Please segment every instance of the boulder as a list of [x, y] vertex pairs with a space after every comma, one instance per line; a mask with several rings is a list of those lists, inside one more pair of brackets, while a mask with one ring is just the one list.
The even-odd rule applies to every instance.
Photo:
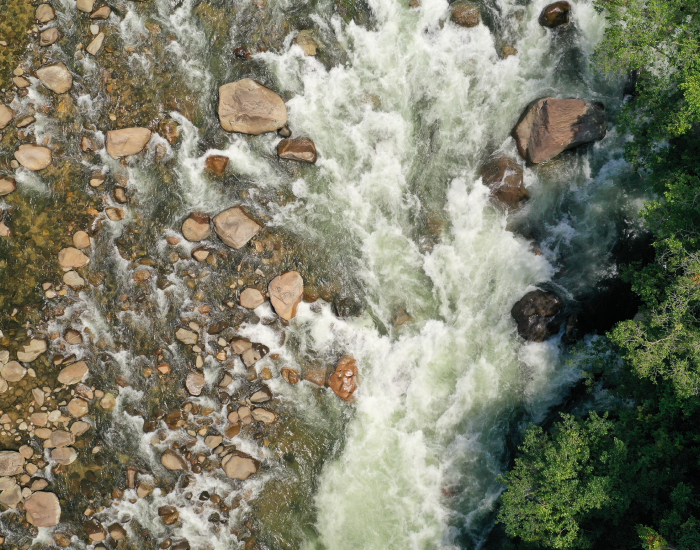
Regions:
[[29, 342], [21, 345], [17, 352], [17, 357], [19, 361], [28, 363], [33, 361], [47, 350], [47, 344], [45, 340], [38, 338], [32, 338]]
[[106, 149], [108, 153], [112, 158], [117, 159], [139, 153], [143, 150], [150, 140], [152, 131], [147, 128], [135, 127], [109, 131], [108, 130], [106, 138]]
[[551, 159], [566, 150], [602, 139], [607, 132], [607, 120], [603, 105], [596, 102], [592, 103], [577, 99], [558, 99], [551, 97], [545, 97], [537, 100], [530, 104], [521, 116], [512, 133], [521, 156], [530, 163], [537, 164]]
[[204, 387], [206, 383], [205, 378], [201, 373], [196, 371], [188, 374], [185, 381], [186, 388], [190, 395], [197, 396], [201, 394]]
[[257, 472], [258, 468], [258, 463], [249, 455], [240, 451], [234, 450], [233, 452], [223, 458], [222, 463], [222, 467], [227, 476], [232, 479], [245, 480], [249, 477]]
[[480, 15], [478, 6], [475, 5], [468, 2], [457, 2], [451, 5], [451, 20], [455, 23], [463, 27], [474, 27], [478, 25], [480, 21]]
[[43, 66], [36, 71], [36, 75], [43, 85], [50, 90], [58, 94], [62, 94], [67, 92], [72, 88], [73, 82], [73, 78], [71, 73], [63, 63], [59, 63]]
[[27, 370], [20, 363], [16, 361], [11, 361], [4, 365], [0, 369], [0, 375], [5, 381], [13, 383], [18, 382], [22, 380], [26, 374]]
[[545, 7], [540, 14], [538, 21], [541, 26], [549, 28], [555, 28], [569, 23], [569, 18], [571, 7], [568, 1], [558, 1], [546, 6]]
[[55, 430], [51, 435], [48, 441], [48, 444], [55, 448], [66, 447], [75, 444], [75, 434], [61, 430]]
[[24, 505], [26, 513], [27, 522], [38, 527], [48, 527], [57, 525], [60, 521], [61, 509], [59, 501], [56, 495], [52, 493], [39, 491], [34, 493], [25, 501]]
[[93, 11], [95, 0], [77, 0], [76, 4], [76, 8], [81, 11], [85, 13], [90, 13]]
[[67, 408], [69, 413], [75, 418], [81, 418], [87, 415], [89, 411], [89, 406], [87, 401], [81, 398], [77, 397], [71, 400], [68, 404]]
[[8, 226], [3, 223], [5, 222], [0, 221], [0, 237], [11, 237], [12, 235], [12, 231]]
[[309, 163], [315, 163], [317, 159], [317, 153], [314, 142], [310, 138], [304, 137], [298, 137], [296, 138], [284, 139], [277, 144], [277, 153], [280, 159], [293, 160]]
[[20, 486], [16, 484], [13, 479], [13, 486], [3, 490], [0, 494], [0, 504], [10, 508], [14, 508], [21, 502], [22, 498], [22, 492]]
[[513, 306], [511, 313], [516, 322], [519, 335], [526, 340], [537, 342], [541, 342], [558, 332], [562, 321], [558, 315], [563, 308], [563, 300], [553, 292], [546, 292], [539, 289], [528, 293]]
[[182, 229], [183, 236], [190, 242], [198, 242], [207, 239], [211, 234], [210, 217], [206, 214], [202, 212], [194, 212], [183, 222]]
[[17, 475], [23, 472], [25, 462], [25, 458], [18, 452], [14, 451], [0, 451], [0, 477], [12, 476]]
[[491, 195], [507, 208], [512, 209], [518, 208], [521, 204], [529, 198], [529, 194], [523, 183], [523, 171], [520, 165], [513, 160], [507, 157], [498, 157], [487, 162], [482, 168], [481, 174], [484, 182], [491, 190]]
[[53, 44], [60, 38], [60, 34], [57, 28], [53, 27], [45, 30], [41, 32], [39, 42], [39, 46], [45, 47]]
[[246, 245], [259, 231], [261, 227], [254, 221], [250, 218], [242, 207], [233, 207], [220, 213], [213, 218], [215, 230], [217, 234], [225, 244], [235, 249], [239, 249]]
[[275, 311], [282, 319], [289, 320], [296, 316], [297, 308], [299, 304], [302, 300], [304, 287], [303, 280], [300, 274], [295, 271], [290, 271], [280, 275], [271, 281], [269, 288], [270, 301]]
[[48, 147], [40, 146], [33, 144], [23, 144], [18, 147], [14, 154], [15, 159], [24, 167], [32, 171], [38, 171], [47, 167], [51, 164], [53, 159], [51, 150]]
[[46, 3], [41, 3], [37, 8], [35, 12], [35, 17], [39, 22], [44, 24], [49, 22], [55, 18], [55, 10], [51, 5]]
[[346, 401], [350, 400], [357, 387], [356, 379], [358, 371], [355, 359], [350, 356], [345, 356], [338, 363], [335, 370], [329, 378], [328, 383], [332, 390], [339, 396]]
[[256, 408], [251, 411], [251, 415], [253, 419], [257, 422], [262, 422], [266, 424], [273, 423], [277, 417], [275, 413], [266, 409], [260, 408]]
[[225, 156], [217, 155], [211, 155], [206, 158], [205, 163], [205, 170], [210, 173], [217, 176], [223, 176], [229, 163], [229, 158]]
[[68, 247], [61, 250], [58, 255], [58, 261], [60, 266], [65, 269], [70, 269], [83, 267], [88, 264], [89, 258], [82, 252], [76, 248], [72, 247]]
[[240, 305], [247, 309], [254, 309], [261, 305], [266, 300], [262, 294], [259, 290], [252, 288], [247, 288], [243, 290], [240, 296]]
[[250, 402], [254, 404], [259, 404], [267, 402], [272, 399], [272, 392], [267, 386], [263, 386], [261, 389], [253, 393], [250, 398]]
[[280, 96], [265, 86], [254, 80], [247, 78], [236, 82], [225, 84], [219, 88], [219, 99], [218, 112], [220, 123], [223, 129], [230, 132], [238, 132], [256, 135], [267, 132], [275, 131], [287, 124], [287, 111], [284, 102]]
[[4, 129], [13, 119], [15, 115], [14, 111], [9, 107], [3, 104], [0, 104], [0, 130]]
[[182, 456], [170, 449], [166, 449], [161, 457], [161, 462], [165, 468], [172, 471], [187, 470], [188, 468], [188, 464]]
[[65, 385], [73, 385], [82, 381], [89, 371], [87, 364], [83, 361], [79, 361], [62, 369], [58, 376], [58, 383]]

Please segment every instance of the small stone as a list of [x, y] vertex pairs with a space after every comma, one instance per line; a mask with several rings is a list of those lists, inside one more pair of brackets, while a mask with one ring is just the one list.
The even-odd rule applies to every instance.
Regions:
[[[116, 399], [114, 395], [110, 394], [106, 394], [100, 401], [100, 406], [105, 410], [113, 410], [116, 406]], [[97, 392], [96, 393], [97, 396]]]
[[8, 382], [18, 382], [23, 379], [26, 374], [27, 369], [22, 366], [18, 361], [12, 361], [1, 367], [0, 370], [0, 376]]
[[127, 535], [126, 529], [121, 525], [117, 523], [113, 523], [108, 529], [109, 535], [116, 541], [125, 540]]
[[262, 294], [259, 290], [252, 288], [247, 288], [240, 294], [240, 305], [245, 308], [250, 309], [254, 309], [263, 304], [265, 300], [264, 296]]
[[0, 494], [0, 504], [10, 508], [14, 508], [21, 502], [22, 498], [22, 492], [20, 487], [16, 483], [12, 487], [4, 490]]
[[70, 446], [75, 443], [75, 434], [61, 430], [57, 430], [52, 432], [51, 436], [48, 441], [51, 446], [55, 448], [60, 448]]
[[83, 341], [82, 336], [79, 331], [71, 328], [71, 329], [66, 330], [64, 334], [64, 338], [68, 344], [75, 345], [81, 344]]
[[12, 236], [12, 232], [10, 228], [3, 223], [5, 222], [0, 221], [0, 236], [5, 237], [10, 237]]
[[112, 221], [120, 221], [124, 219], [125, 215], [123, 209], [114, 207], [109, 207], [105, 209], [105, 213], [106, 213], [108, 218]]
[[287, 383], [292, 384], [296, 384], [300, 381], [299, 373], [295, 370], [291, 368], [285, 367], [281, 369], [281, 376]]
[[176, 338], [186, 345], [192, 345], [197, 343], [198, 339], [198, 334], [188, 330], [184, 328], [179, 328], [176, 332]]
[[66, 66], [61, 62], [55, 64], [43, 66], [36, 71], [36, 75], [44, 86], [50, 90], [58, 94], [62, 94], [67, 92], [73, 87], [73, 79], [72, 75]]
[[334, 372], [330, 377], [328, 383], [333, 391], [344, 400], [349, 401], [357, 388], [356, 378], [358, 372], [356, 363], [354, 358], [350, 356], [344, 356], [339, 362]]
[[239, 249], [246, 245], [259, 231], [261, 227], [247, 215], [246, 211], [241, 207], [233, 207], [220, 213], [213, 218], [216, 233], [225, 244], [235, 249]]
[[187, 462], [177, 453], [170, 449], [166, 449], [161, 457], [161, 462], [166, 469], [173, 471], [187, 470], [188, 466]]
[[78, 10], [83, 12], [88, 13], [92, 12], [94, 5], [95, 0], [77, 0], [76, 5], [76, 6]]
[[508, 45], [504, 45], [501, 51], [501, 54], [504, 59], [505, 58], [517, 55], [518, 51], [515, 47]]
[[91, 24], [89, 28], [90, 31], [93, 36], [96, 36], [100, 31], [100, 27], [96, 24]]
[[72, 247], [68, 247], [61, 250], [58, 255], [58, 261], [60, 266], [65, 269], [85, 267], [89, 262], [89, 258], [82, 252], [76, 248]]
[[96, 173], [91, 176], [91, 178], [89, 181], [90, 186], [94, 188], [100, 187], [104, 182], [106, 178], [104, 174], [100, 173]]
[[315, 163], [317, 160], [317, 151], [314, 143], [310, 138], [304, 137], [298, 137], [283, 140], [278, 143], [277, 148], [277, 153], [280, 159], [292, 160], [309, 163]]
[[252, 348], [252, 344], [250, 340], [242, 338], [234, 338], [231, 342], [231, 347], [234, 353], [238, 355], [242, 355], [246, 351], [251, 348]]
[[252, 423], [252, 418], [249, 406], [240, 406], [237, 412], [239, 416], [240, 422], [245, 425], [248, 425]]
[[79, 290], [83, 288], [86, 284], [85, 280], [76, 272], [71, 270], [65, 273], [63, 277], [63, 282], [69, 287], [73, 290]]
[[33, 361], [40, 355], [46, 352], [47, 348], [46, 340], [36, 338], [32, 338], [29, 343], [21, 345], [17, 353], [17, 357], [19, 361], [28, 363]]
[[256, 421], [266, 423], [266, 424], [273, 423], [276, 419], [276, 414], [271, 411], [261, 408], [254, 408], [251, 413], [252, 418]]
[[[86, 49], [88, 53], [94, 56], [98, 55], [102, 48], [105, 37], [104, 33], [100, 32], [90, 43]], [[150, 134], [149, 137], [150, 140]]]
[[210, 218], [207, 214], [200, 212], [194, 212], [183, 222], [182, 229], [183, 236], [190, 242], [199, 242], [208, 238], [211, 234]]
[[23, 77], [15, 77], [12, 79], [14, 84], [19, 88], [25, 88], [30, 86], [31, 85], [30, 81]]
[[195, 396], [199, 396], [202, 392], [202, 390], [206, 383], [204, 376], [198, 372], [190, 372], [187, 377], [185, 384], [188, 391], [191, 395]]
[[33, 144], [23, 144], [18, 147], [14, 154], [15, 159], [24, 167], [32, 171], [39, 171], [44, 169], [52, 163], [53, 159], [52, 152], [48, 147], [40, 146]]
[[55, 11], [53, 7], [49, 4], [43, 3], [38, 6], [35, 12], [35, 19], [44, 24], [49, 22], [55, 18]]
[[75, 418], [81, 418], [87, 415], [89, 411], [89, 404], [84, 399], [80, 398], [73, 398], [68, 404], [68, 412]]
[[83, 527], [88, 535], [90, 542], [93, 543], [100, 542], [106, 539], [107, 533], [101, 523], [94, 519], [90, 519], [83, 524]]
[[272, 393], [268, 387], [264, 386], [260, 390], [256, 391], [250, 398], [251, 403], [256, 404], [264, 403], [270, 401], [272, 398]]
[[57, 28], [53, 27], [42, 31], [40, 35], [39, 44], [42, 48], [53, 44], [60, 38], [60, 34]]
[[210, 253], [209, 250], [203, 249], [204, 248], [200, 248], [193, 251], [193, 256], [196, 260], [200, 262], [204, 262], [209, 256]]
[[25, 116], [17, 121], [14, 125], [18, 128], [23, 128], [27, 127], [36, 121], [36, 119], [32, 116]]
[[271, 303], [275, 311], [282, 319], [289, 320], [295, 317], [298, 305], [301, 303], [304, 289], [303, 279], [299, 273], [295, 271], [290, 271], [280, 275], [272, 280], [268, 287]]
[[121, 187], [116, 187], [113, 192], [113, 196], [115, 201], [120, 204], [127, 204], [129, 201], [125, 189]]
[[219, 435], [210, 435], [205, 438], [205, 444], [211, 449], [213, 449], [219, 446], [223, 440], [223, 436]]
[[106, 139], [106, 148], [108, 153], [112, 158], [117, 159], [139, 153], [144, 149], [150, 140], [152, 131], [147, 128], [133, 127], [118, 130], [108, 131]]
[[43, 406], [45, 398], [45, 394], [42, 390], [38, 388], [34, 388], [33, 390], [32, 388], [32, 394], [34, 401], [38, 407], [39, 407]]
[[70, 429], [71, 433], [77, 437], [88, 431], [91, 428], [90, 424], [84, 421], [76, 421], [71, 424]]
[[8, 195], [16, 190], [16, 183], [13, 178], [5, 177], [0, 177], [0, 197]]
[[22, 445], [19, 449], [20, 454], [26, 459], [29, 460], [33, 455], [33, 451], [31, 447], [27, 445]]
[[89, 17], [94, 20], [104, 20], [108, 19], [111, 13], [111, 9], [107, 6], [103, 6], [94, 11]]
[[79, 361], [68, 366], [62, 369], [58, 376], [58, 382], [65, 385], [73, 385], [78, 383], [84, 379], [88, 372], [88, 365], [83, 361]]
[[153, 492], [154, 488], [153, 486], [148, 483], [144, 482], [139, 484], [137, 488], [137, 496], [140, 498], [144, 498], [148, 496]]
[[292, 133], [290, 129], [286, 124], [284, 127], [280, 128], [277, 132], [279, 136], [283, 138], [287, 138], [291, 137]]

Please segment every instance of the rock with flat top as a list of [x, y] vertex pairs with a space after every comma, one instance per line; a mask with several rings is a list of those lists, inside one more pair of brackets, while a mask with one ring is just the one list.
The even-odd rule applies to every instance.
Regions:
[[188, 391], [190, 395], [197, 396], [201, 395], [203, 389], [206, 383], [204, 376], [199, 372], [194, 371], [188, 374], [186, 378], [185, 384]]
[[53, 27], [45, 30], [41, 32], [39, 40], [39, 45], [42, 47], [46, 47], [51, 45], [55, 43], [60, 38], [60, 34], [57, 28]]
[[225, 156], [219, 155], [211, 155], [206, 158], [205, 163], [205, 170], [211, 174], [218, 176], [223, 176], [229, 163], [229, 158]]
[[37, 77], [46, 88], [58, 94], [62, 94], [68, 92], [72, 87], [73, 83], [73, 79], [72, 75], [66, 66], [61, 62], [44, 66], [36, 70]]
[[61, 509], [59, 501], [56, 495], [52, 493], [39, 491], [34, 493], [25, 501], [24, 505], [28, 522], [33, 525], [39, 527], [48, 527], [57, 525], [60, 521]]
[[164, 467], [169, 470], [173, 471], [188, 470], [188, 465], [184, 458], [174, 451], [170, 449], [166, 449], [161, 457], [161, 462]]
[[543, 27], [554, 28], [568, 24], [571, 7], [568, 1], [559, 1], [545, 6], [540, 14], [538, 21]]
[[252, 288], [247, 288], [243, 290], [240, 296], [240, 305], [247, 309], [254, 309], [264, 303], [265, 299], [261, 292], [259, 290]]
[[144, 149], [150, 140], [152, 132], [147, 128], [135, 127], [109, 131], [108, 130], [106, 138], [106, 149], [108, 153], [112, 158], [117, 159], [139, 153]]
[[17, 352], [17, 357], [20, 362], [31, 362], [47, 351], [47, 344], [45, 340], [38, 338], [33, 338], [27, 343], [21, 345]]
[[259, 231], [261, 227], [254, 221], [250, 218], [242, 207], [233, 207], [222, 212], [213, 218], [216, 233], [225, 244], [235, 249], [239, 249], [246, 245]]
[[0, 130], [4, 129], [13, 119], [15, 115], [14, 111], [9, 107], [3, 104], [0, 104]]
[[87, 232], [83, 231], [77, 231], [73, 236], [73, 243], [76, 249], [82, 250], [89, 247], [91, 242], [90, 238]]
[[296, 138], [284, 139], [277, 144], [277, 153], [280, 159], [292, 160], [314, 164], [317, 160], [317, 151], [314, 143], [310, 138], [304, 137], [298, 137]]
[[222, 461], [222, 467], [228, 477], [232, 479], [245, 480], [256, 473], [258, 469], [258, 463], [249, 455], [240, 451], [234, 450], [232, 453], [224, 457]]
[[53, 159], [51, 150], [47, 147], [31, 144], [23, 144], [18, 147], [14, 154], [16, 160], [24, 167], [32, 171], [39, 171], [44, 169], [50, 165]]
[[176, 338], [186, 345], [192, 345], [197, 343], [198, 339], [198, 334], [183, 328], [179, 328], [176, 332]]
[[95, 1], [96, 0], [77, 0], [76, 4], [76, 8], [80, 11], [84, 12], [85, 13], [91, 13], [93, 9]]
[[253, 79], [247, 78], [236, 82], [225, 84], [219, 88], [219, 100], [218, 113], [221, 126], [225, 131], [258, 135], [262, 133], [276, 131], [287, 124], [287, 111], [283, 100], [278, 94]]
[[102, 6], [93, 12], [89, 17], [93, 20], [104, 20], [108, 19], [111, 13], [111, 8], [108, 6]]
[[211, 234], [210, 217], [206, 214], [202, 212], [192, 212], [183, 223], [182, 228], [182, 234], [189, 242], [199, 242], [208, 238]]
[[67, 286], [73, 290], [79, 290], [85, 287], [86, 281], [75, 271], [72, 270], [65, 273], [63, 277], [63, 281]]
[[35, 18], [41, 23], [47, 23], [51, 21], [55, 18], [55, 10], [51, 5], [46, 3], [41, 3], [37, 8], [35, 12]]
[[58, 383], [66, 385], [73, 385], [78, 383], [84, 379], [89, 370], [87, 364], [83, 361], [79, 361], [62, 369], [58, 376]]
[[24, 468], [25, 459], [19, 452], [13, 451], [0, 451], [0, 477], [13, 476], [22, 473]]
[[299, 273], [295, 271], [289, 271], [280, 275], [271, 281], [268, 289], [271, 303], [275, 311], [282, 319], [289, 320], [295, 317], [298, 305], [301, 303], [304, 289], [303, 279]]
[[306, 56], [314, 56], [317, 54], [317, 50], [318, 46], [313, 37], [313, 34], [311, 30], [301, 30], [294, 39], [294, 43], [300, 46]]
[[0, 375], [5, 381], [13, 383], [18, 382], [22, 380], [26, 374], [27, 370], [20, 363], [16, 361], [11, 361], [4, 365], [0, 369]]
[[89, 258], [81, 251], [74, 247], [68, 247], [61, 250], [58, 255], [58, 261], [60, 266], [65, 269], [70, 269], [83, 267], [89, 263]]

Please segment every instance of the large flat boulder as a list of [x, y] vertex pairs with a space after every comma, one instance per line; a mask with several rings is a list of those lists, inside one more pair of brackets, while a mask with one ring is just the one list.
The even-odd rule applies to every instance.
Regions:
[[256, 135], [267, 132], [276, 131], [287, 124], [287, 113], [285, 104], [281, 97], [273, 91], [253, 79], [247, 78], [236, 82], [225, 84], [219, 88], [219, 101], [218, 112], [220, 123], [223, 129], [230, 132], [238, 132]]
[[222, 459], [222, 467], [228, 477], [233, 479], [244, 480], [257, 472], [259, 465], [259, 463], [249, 455], [240, 451], [234, 451]]
[[44, 66], [36, 70], [36, 76], [46, 88], [58, 94], [62, 94], [68, 92], [72, 87], [73, 83], [73, 79], [72, 75], [66, 66], [61, 62]]
[[512, 133], [521, 156], [530, 163], [535, 164], [544, 162], [555, 157], [563, 151], [602, 139], [607, 133], [607, 119], [603, 105], [596, 102], [589, 102], [579, 99], [559, 99], [551, 97], [546, 97], [537, 100], [530, 104], [521, 116]]
[[138, 153], [143, 150], [150, 140], [152, 131], [147, 128], [135, 127], [109, 131], [108, 130], [106, 138], [106, 149], [108, 153], [112, 158], [117, 159]]
[[53, 159], [51, 150], [47, 147], [31, 144], [23, 144], [18, 147], [14, 154], [16, 160], [24, 167], [32, 171], [38, 171], [47, 167], [51, 164]]
[[516, 322], [519, 335], [528, 341], [540, 342], [557, 333], [561, 325], [561, 321], [559, 314], [563, 308], [563, 300], [553, 292], [546, 292], [539, 289], [528, 293], [513, 306], [511, 313]]
[[222, 212], [213, 218], [216, 233], [225, 244], [235, 249], [239, 249], [246, 245], [259, 231], [262, 227], [250, 218], [242, 207], [233, 207]]

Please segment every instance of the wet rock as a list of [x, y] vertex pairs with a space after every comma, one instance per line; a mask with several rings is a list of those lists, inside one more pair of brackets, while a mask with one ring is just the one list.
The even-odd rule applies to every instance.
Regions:
[[246, 245], [259, 231], [261, 227], [254, 221], [250, 218], [242, 207], [233, 207], [222, 212], [213, 218], [216, 233], [225, 244], [235, 249], [239, 249]]
[[67, 92], [73, 87], [73, 79], [72, 75], [66, 66], [61, 62], [44, 66], [36, 70], [36, 76], [46, 88], [58, 94], [62, 94]]
[[517, 55], [518, 51], [515, 47], [508, 45], [506, 45], [502, 47], [501, 52], [501, 57], [505, 59], [506, 58], [508, 57]]
[[45, 340], [37, 338], [32, 338], [28, 343], [22, 344], [17, 352], [17, 357], [19, 361], [28, 363], [33, 361], [47, 350], [47, 345]]
[[287, 383], [292, 384], [296, 384], [300, 381], [299, 373], [295, 370], [291, 368], [285, 367], [281, 369], [281, 376]]
[[104, 33], [100, 32], [90, 43], [87, 47], [86, 50], [88, 53], [94, 56], [97, 56], [101, 50], [104, 42], [105, 37]]
[[127, 531], [123, 526], [118, 523], [113, 523], [115, 524], [110, 525], [108, 529], [109, 535], [116, 541], [126, 540], [127, 535]]
[[15, 115], [14, 111], [9, 107], [3, 104], [0, 104], [0, 130], [6, 128], [13, 119]]
[[58, 383], [65, 385], [73, 385], [82, 381], [88, 373], [89, 371], [87, 364], [83, 361], [79, 361], [62, 369], [58, 376]]
[[276, 414], [273, 412], [266, 409], [260, 408], [256, 408], [251, 411], [251, 415], [254, 420], [258, 422], [262, 422], [266, 424], [273, 423], [276, 419]]
[[87, 415], [89, 411], [89, 406], [86, 400], [76, 397], [69, 402], [67, 408], [69, 413], [75, 418], [81, 418]]
[[89, 235], [84, 231], [79, 231], [74, 234], [72, 239], [74, 245], [76, 249], [82, 250], [89, 247], [91, 243]]
[[194, 212], [183, 222], [182, 229], [183, 236], [190, 242], [199, 242], [208, 238], [211, 234], [210, 217], [206, 214], [202, 212]]
[[153, 492], [154, 488], [151, 484], [145, 482], [138, 484], [137, 491], [137, 496], [140, 498], [144, 498], [148, 496]]
[[260, 390], [254, 392], [250, 398], [250, 403], [257, 404], [264, 403], [272, 399], [272, 392], [267, 386], [263, 386]]
[[222, 442], [223, 440], [223, 436], [219, 435], [210, 435], [205, 438], [205, 443], [210, 449], [214, 449], [219, 446]]
[[100, 405], [103, 409], [108, 411], [114, 409], [116, 406], [116, 399], [114, 395], [107, 393], [100, 401]]
[[22, 498], [22, 492], [20, 487], [15, 483], [13, 486], [3, 490], [0, 494], [0, 504], [10, 508], [14, 508], [21, 502]]
[[231, 342], [231, 348], [235, 354], [242, 355], [246, 351], [252, 348], [252, 344], [250, 340], [242, 338], [234, 338]]
[[223, 129], [230, 132], [238, 132], [256, 135], [266, 132], [276, 131], [287, 123], [287, 111], [283, 100], [273, 91], [253, 79], [247, 78], [242, 80], [224, 85], [219, 88], [219, 101], [218, 112], [220, 123]]
[[76, 8], [81, 11], [85, 13], [90, 13], [93, 11], [95, 0], [77, 0], [76, 4]]
[[257, 462], [249, 455], [240, 451], [234, 451], [222, 459], [222, 467], [227, 476], [232, 479], [245, 480], [249, 477], [257, 472], [258, 468]]
[[560, 297], [552, 292], [546, 292], [539, 289], [528, 293], [513, 306], [511, 313], [516, 322], [519, 335], [528, 341], [540, 342], [557, 333], [561, 324], [561, 320], [557, 314], [563, 309], [563, 303]]
[[210, 255], [210, 251], [204, 248], [200, 248], [193, 250], [192, 255], [196, 260], [200, 262], [204, 262], [209, 256]]
[[0, 451], [0, 477], [13, 476], [22, 473], [25, 465], [25, 459], [19, 452], [11, 451]]
[[164, 467], [169, 470], [173, 471], [188, 470], [188, 464], [182, 456], [170, 449], [166, 449], [161, 457], [161, 462]]
[[313, 38], [312, 30], [301, 30], [294, 39], [294, 43], [300, 46], [306, 56], [315, 56], [317, 53], [317, 45]]
[[5, 381], [13, 383], [18, 382], [23, 379], [26, 374], [27, 369], [22, 366], [19, 362], [15, 361], [11, 361], [0, 368], [0, 375]]
[[492, 196], [502, 204], [510, 209], [516, 209], [525, 201], [529, 198], [529, 194], [523, 183], [523, 171], [519, 164], [507, 157], [501, 157], [490, 160], [483, 167], [481, 173], [484, 182], [491, 190]]
[[225, 156], [217, 155], [211, 155], [206, 158], [205, 163], [205, 169], [211, 174], [218, 176], [222, 176], [225, 174], [227, 167], [229, 163], [229, 158]]
[[171, 525], [177, 522], [179, 518], [179, 512], [174, 506], [166, 505], [158, 507], [158, 514], [163, 520], [166, 525]]
[[0, 236], [3, 237], [11, 237], [12, 235], [12, 230], [1, 221], [0, 222]]
[[70, 446], [75, 443], [75, 434], [61, 430], [57, 430], [52, 432], [51, 436], [47, 442], [54, 448], [60, 448]]
[[18, 120], [14, 125], [18, 128], [23, 128], [27, 127], [35, 122], [37, 120], [32, 116], [25, 116]]
[[108, 130], [106, 138], [106, 149], [108, 153], [112, 158], [117, 159], [139, 153], [144, 149], [150, 140], [152, 132], [147, 128], [135, 127], [109, 131]]
[[102, 6], [93, 12], [89, 17], [93, 20], [104, 20], [108, 19], [111, 13], [111, 9], [107, 6]]
[[340, 293], [333, 298], [333, 308], [337, 316], [341, 318], [356, 317], [362, 314], [363, 310], [364, 310], [362, 302], [361, 302], [351, 294], [344, 293]]
[[14, 154], [15, 159], [24, 167], [32, 171], [39, 171], [49, 166], [53, 160], [52, 152], [48, 147], [40, 146], [33, 144], [23, 144], [18, 147]]
[[55, 533], [53, 536], [56, 545], [61, 547], [68, 548], [71, 544], [71, 536], [65, 533]]
[[20, 76], [12, 78], [14, 85], [21, 89], [29, 87], [31, 85], [30, 81], [23, 77]]
[[551, 28], [555, 28], [569, 23], [569, 18], [571, 7], [568, 1], [558, 1], [545, 7], [540, 14], [538, 21], [543, 27]]
[[287, 138], [291, 137], [292, 133], [289, 127], [290, 126], [285, 125], [284, 127], [280, 128], [277, 132], [279, 136], [283, 138]]
[[39, 491], [34, 493], [25, 501], [24, 505], [28, 522], [33, 525], [39, 527], [48, 527], [57, 525], [60, 521], [61, 509], [59, 501], [55, 494], [48, 492], [43, 492]]
[[37, 406], [39, 407], [43, 406], [45, 398], [45, 395], [43, 391], [39, 388], [33, 388], [32, 391], [33, 398]]
[[246, 350], [241, 354], [241, 358], [245, 366], [249, 368], [251, 367], [265, 356], [269, 352], [269, 348], [261, 344], [254, 344], [250, 348]]
[[85, 280], [76, 272], [71, 270], [65, 273], [63, 277], [63, 280], [66, 285], [73, 290], [79, 290], [83, 288], [86, 284]]
[[112, 221], [120, 221], [124, 219], [125, 215], [123, 209], [114, 207], [109, 207], [105, 209], [105, 213], [106, 213], [108, 218]]
[[289, 320], [295, 317], [299, 303], [301, 303], [304, 289], [303, 279], [299, 273], [295, 271], [290, 271], [280, 275], [271, 281], [268, 289], [271, 303], [275, 311], [282, 319]]
[[478, 6], [467, 2], [457, 2], [451, 5], [451, 18], [454, 23], [463, 27], [474, 27], [478, 25], [480, 21], [480, 15]]
[[197, 343], [198, 339], [198, 334], [183, 328], [179, 328], [176, 332], [176, 338], [186, 345], [193, 345]]
[[72, 247], [68, 247], [61, 250], [58, 255], [58, 261], [60, 266], [65, 269], [70, 269], [83, 267], [89, 263], [89, 258], [82, 252], [76, 248]]
[[39, 42], [40, 47], [46, 47], [55, 43], [60, 38], [60, 34], [57, 28], [53, 27], [45, 30], [41, 32]]
[[82, 344], [83, 340], [80, 332], [74, 329], [67, 329], [64, 334], [64, 338], [68, 344], [75, 345]]
[[245, 308], [250, 309], [254, 309], [261, 305], [266, 300], [262, 294], [259, 290], [252, 288], [247, 288], [243, 290], [240, 296], [240, 305]]
[[357, 387], [356, 377], [358, 372], [356, 362], [354, 358], [350, 356], [345, 356], [339, 362], [335, 370], [331, 375], [328, 381], [329, 385], [334, 392], [344, 400], [349, 401]]
[[38, 6], [35, 12], [35, 18], [41, 23], [47, 23], [51, 21], [55, 18], [55, 11], [53, 7], [49, 4], [43, 3]]
[[315, 163], [317, 160], [317, 153], [314, 142], [310, 138], [304, 137], [298, 137], [296, 138], [284, 139], [277, 144], [277, 153], [280, 159], [293, 160], [309, 163]]
[[201, 394], [206, 382], [204, 377], [201, 373], [197, 372], [190, 372], [186, 378], [185, 384], [188, 392], [194, 396], [198, 396]]
[[107, 532], [100, 522], [94, 519], [90, 519], [83, 524], [83, 527], [88, 536], [90, 542], [93, 543], [100, 542], [106, 539], [107, 536]]
[[0, 177], [0, 197], [8, 195], [16, 190], [16, 183], [13, 178], [5, 177]]
[[535, 101], [528, 106], [513, 130], [513, 135], [520, 155], [529, 162], [535, 164], [544, 162], [553, 158], [563, 151], [602, 139], [607, 132], [607, 121], [604, 107], [598, 102], [591, 103], [578, 99], [557, 99], [550, 96]]
[[59, 464], [64, 465], [68, 465], [73, 463], [77, 458], [77, 451], [72, 447], [64, 447], [60, 448], [51, 450], [51, 458]]

